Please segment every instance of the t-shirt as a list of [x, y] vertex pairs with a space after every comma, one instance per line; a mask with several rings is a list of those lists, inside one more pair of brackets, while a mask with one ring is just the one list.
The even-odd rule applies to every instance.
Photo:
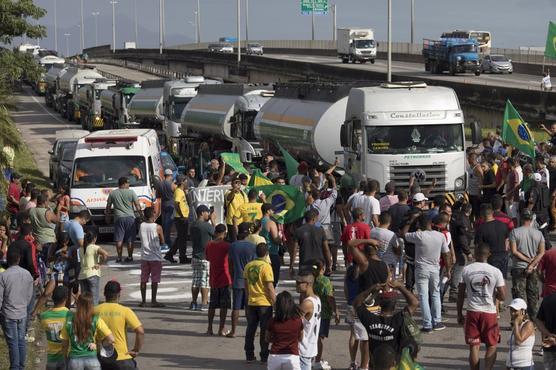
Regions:
[[[537, 319], [543, 322], [547, 330], [551, 333], [556, 333], [556, 293], [548, 296], [543, 299], [537, 314]], [[543, 348], [544, 351], [551, 352], [556, 352], [556, 345], [551, 347]]]
[[538, 271], [544, 274], [544, 283], [542, 292], [542, 296], [545, 297], [550, 295], [556, 292], [556, 249], [550, 249], [544, 254], [539, 263], [538, 267]]
[[404, 324], [403, 311], [400, 311], [391, 316], [386, 316], [378, 315], [367, 310], [366, 305], [362, 305], [357, 308], [357, 314], [361, 322], [367, 331], [369, 339], [369, 347], [371, 351], [375, 349], [382, 344], [390, 345], [396, 352], [399, 352], [401, 339], [401, 331]]
[[331, 221], [331, 209], [334, 205], [338, 196], [336, 189], [333, 189], [328, 197], [324, 199], [316, 199], [310, 207], [318, 212], [317, 221], [318, 225], [330, 225]]
[[81, 266], [78, 279], [81, 280], [87, 279], [93, 276], [101, 276], [101, 271], [99, 266], [98, 255], [98, 250], [101, 248], [97, 245], [91, 244], [86, 247], [85, 253], [83, 253], [83, 248], [79, 248], [79, 259], [81, 262]]
[[390, 207], [388, 211], [391, 215], [391, 219], [390, 230], [395, 233], [399, 233], [400, 229], [404, 224], [404, 221], [407, 215], [410, 210], [410, 205], [397, 203]]
[[270, 354], [299, 355], [299, 348], [298, 341], [300, 332], [303, 328], [303, 325], [301, 317], [297, 317], [281, 322], [273, 320], [275, 319], [270, 319], [267, 330], [271, 334], [272, 342]]
[[307, 265], [311, 260], [318, 259], [324, 260], [323, 247], [326, 237], [323, 229], [312, 224], [305, 224], [295, 230], [294, 235], [294, 239], [299, 243], [299, 265], [301, 270], [303, 265]]
[[94, 331], [90, 333], [89, 340], [82, 342], [77, 342], [75, 334], [73, 330], [73, 323], [74, 313], [70, 311], [67, 314], [67, 319], [61, 331], [60, 338], [64, 340], [68, 340], [70, 342], [69, 349], [69, 358], [93, 357], [97, 357], [97, 350], [89, 350], [89, 344], [94, 343], [103, 339], [112, 333], [110, 329], [103, 320], [103, 319], [95, 315], [91, 327]]
[[192, 242], [192, 250], [193, 248], [192, 257], [194, 258], [204, 260], [206, 259], [205, 254], [205, 250], [207, 243], [211, 240], [214, 235], [214, 227], [208, 222], [198, 219], [193, 223], [190, 229], [190, 233]]
[[269, 283], [273, 283], [274, 279], [272, 267], [266, 260], [257, 258], [247, 264], [244, 269], [243, 275], [244, 279], [247, 279], [248, 299], [248, 306], [271, 306], [272, 304], [266, 295], [266, 291], [265, 286]]
[[[522, 226], [521, 227], [514, 229], [510, 234], [509, 240], [516, 243], [517, 249], [519, 251], [526, 256], [533, 259], [537, 254], [539, 245], [544, 242], [544, 238], [542, 232], [532, 227]], [[527, 262], [520, 260], [514, 256], [512, 256], [513, 262], [513, 268], [527, 268], [528, 264]]]
[[70, 220], [72, 221], [66, 221], [64, 224], [64, 231], [68, 233], [70, 238], [72, 242], [72, 245], [77, 246], [79, 245], [79, 240], [83, 240], [84, 238], [84, 233], [83, 226], [78, 222], [74, 220]]
[[334, 289], [332, 284], [329, 278], [323, 275], [320, 275], [315, 279], [313, 288], [314, 292], [320, 299], [322, 304], [321, 319], [328, 320], [332, 318], [333, 311], [328, 299], [328, 297], [334, 297]]
[[366, 195], [362, 195], [354, 198], [351, 209], [359, 208], [363, 209], [365, 216], [365, 222], [370, 225], [372, 221], [372, 215], [380, 215], [381, 211], [380, 210], [380, 204], [378, 200], [374, 196]]
[[381, 213], [389, 210], [391, 206], [397, 203], [398, 203], [398, 195], [386, 195], [382, 197], [381, 197], [379, 201]]
[[236, 214], [238, 214], [238, 208], [243, 204], [248, 202], [247, 197], [243, 191], [234, 194], [232, 201], [229, 201], [228, 198], [230, 192], [226, 192], [224, 197], [225, 201], [226, 209], [226, 223], [229, 225], [233, 225], [233, 219]]
[[375, 284], [381, 284], [387, 281], [389, 272], [387, 264], [383, 261], [370, 259], [372, 260], [368, 260], [368, 268], [364, 271], [360, 273], [359, 280], [359, 287], [361, 293]]
[[424, 231], [418, 231], [405, 234], [405, 239], [415, 245], [415, 265], [417, 269], [420, 266], [439, 266], [441, 253], [449, 253], [449, 246], [446, 237], [440, 232], [433, 230], [426, 230]]
[[[371, 234], [370, 226], [366, 223], [362, 222], [354, 222], [354, 223], [347, 225], [344, 229], [340, 238], [342, 243], [347, 247], [349, 241], [357, 239], [369, 239]], [[347, 262], [351, 263], [353, 259], [352, 253], [348, 251], [346, 258]], [[364, 248], [364, 244], [356, 246], [361, 250], [365, 249]]]
[[174, 194], [172, 181], [164, 180], [160, 182], [160, 184], [158, 190], [162, 201], [161, 206], [164, 208], [174, 208]]
[[128, 189], [119, 189], [119, 188], [112, 191], [109, 196], [107, 202], [113, 205], [113, 213], [115, 221], [120, 218], [131, 217], [135, 217], [134, 208], [134, 203], [138, 202], [138, 198], [134, 190]]
[[377, 227], [371, 230], [371, 239], [376, 239], [379, 243], [377, 250], [378, 256], [388, 265], [394, 265], [398, 262], [399, 258], [395, 255], [394, 249], [398, 247], [399, 243], [396, 235], [391, 230], [383, 228]]
[[[11, 182], [8, 188], [8, 195], [11, 196], [19, 203], [20, 199], [20, 187], [16, 184], [12, 182]], [[19, 209], [19, 208], [16, 204], [10, 203], [9, 202], [7, 209], [11, 214], [16, 214]]]
[[231, 286], [231, 279], [229, 271], [228, 254], [230, 247], [230, 243], [223, 241], [210, 241], [207, 245], [205, 253], [206, 254], [206, 258], [210, 263], [209, 282], [210, 288], [221, 288]]
[[189, 216], [189, 208], [184, 190], [179, 187], [175, 189], [174, 194], [174, 203], [178, 205], [175, 210], [177, 219], [178, 218], [188, 218]]
[[[495, 175], [492, 169], [490, 169], [484, 173], [483, 178], [483, 185], [488, 185], [495, 184], [496, 180]], [[497, 192], [496, 188], [484, 188], [483, 191], [483, 201], [486, 202], [490, 202], [492, 198]]]
[[244, 203], [238, 207], [234, 216], [234, 217], [240, 221], [235, 221], [239, 224], [243, 222], [252, 222], [256, 220], [260, 220], [263, 217], [261, 208], [263, 203], [254, 203], [248, 202]]
[[255, 245], [247, 241], [243, 240], [239, 240], [232, 243], [229, 250], [229, 255], [233, 265], [233, 277], [232, 275], [234, 289], [243, 289], [245, 286], [243, 275], [245, 266], [251, 261], [255, 258], [256, 252]]
[[506, 240], [509, 234], [508, 226], [501, 222], [496, 220], [492, 220], [484, 223], [480, 225], [476, 233], [475, 242], [477, 246], [481, 243], [485, 243], [490, 246], [490, 250], [492, 254], [502, 253], [506, 253]]
[[47, 361], [59, 361], [64, 359], [64, 356], [62, 352], [62, 342], [60, 337], [62, 329], [66, 321], [69, 310], [65, 307], [58, 308], [53, 308], [40, 314], [40, 322], [45, 334], [47, 342]]
[[460, 283], [465, 282], [468, 301], [468, 311], [491, 313], [496, 313], [496, 307], [494, 301], [494, 293], [496, 288], [504, 286], [505, 282], [501, 271], [497, 268], [487, 263], [481, 262], [475, 262], [464, 267]]
[[153, 223], [143, 222], [140, 226], [139, 235], [141, 242], [141, 261], [148, 261], [161, 262], [163, 259], [161, 249], [160, 238], [158, 234], [158, 230], [159, 224]]
[[101, 317], [112, 332], [115, 340], [114, 346], [118, 354], [118, 361], [133, 358], [128, 354], [127, 335], [127, 328], [134, 331], [142, 325], [134, 312], [129, 308], [117, 303], [110, 303], [106, 302], [95, 307], [95, 314], [97, 314]]

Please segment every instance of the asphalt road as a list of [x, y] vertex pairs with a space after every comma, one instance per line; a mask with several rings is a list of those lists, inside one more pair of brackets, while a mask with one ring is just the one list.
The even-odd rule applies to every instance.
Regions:
[[[159, 289], [159, 300], [166, 304], [166, 308], [137, 308], [140, 297], [139, 288], [140, 269], [139, 265], [140, 251], [136, 249], [134, 262], [129, 264], [115, 264], [115, 249], [113, 244], [103, 244], [111, 256], [107, 264], [102, 267], [102, 284], [113, 279], [120, 281], [123, 287], [122, 296], [122, 303], [133, 308], [144, 325], [146, 334], [145, 344], [140, 355], [137, 359], [139, 367], [145, 369], [165, 369], [169, 368], [192, 369], [238, 369], [246, 367], [252, 369], [263, 369], [261, 364], [245, 365], [243, 349], [244, 335], [246, 321], [242, 318], [238, 337], [232, 339], [206, 336], [206, 313], [187, 311], [191, 298], [190, 287], [192, 273], [190, 265], [172, 265], [165, 263], [163, 271], [163, 279]], [[31, 90], [26, 88], [23, 94], [16, 96], [18, 110], [14, 115], [17, 126], [39, 165], [40, 170], [46, 174], [48, 166], [48, 152], [57, 130], [79, 127], [62, 119], [43, 104], [43, 98], [34, 96]], [[448, 308], [446, 330], [425, 335], [419, 360], [428, 369], [466, 369], [468, 352], [463, 337], [463, 329], [456, 324], [455, 304], [449, 303]], [[325, 343], [325, 357], [334, 368], [347, 368], [349, 364], [347, 348], [349, 330], [342, 316], [342, 324], [332, 327], [330, 337]], [[336, 291], [335, 295], [339, 305], [344, 306], [342, 271], [338, 271], [331, 277]], [[508, 346], [506, 345], [510, 332], [503, 330], [496, 369], [503, 368]], [[283, 269], [281, 275], [282, 281], [279, 286], [279, 291], [286, 289], [295, 293], [294, 281], [290, 279], [288, 272]], [[508, 327], [508, 312], [502, 312], [501, 327]], [[542, 363], [542, 358], [536, 357], [535, 362]], [[132, 342], [133, 335], [129, 334]]]

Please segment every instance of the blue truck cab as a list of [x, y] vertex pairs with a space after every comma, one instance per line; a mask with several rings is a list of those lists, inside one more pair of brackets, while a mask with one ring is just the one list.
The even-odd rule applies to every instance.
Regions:
[[478, 76], [480, 75], [480, 66], [478, 48], [478, 42], [474, 39], [448, 38], [443, 38], [439, 40], [424, 39], [422, 51], [425, 63], [425, 70], [435, 74], [440, 74], [447, 70], [451, 74], [471, 72]]

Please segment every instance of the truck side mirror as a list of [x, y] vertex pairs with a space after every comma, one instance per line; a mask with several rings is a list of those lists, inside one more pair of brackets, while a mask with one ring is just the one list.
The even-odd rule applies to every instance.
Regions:
[[346, 121], [341, 127], [340, 138], [341, 142], [341, 146], [345, 148], [351, 148], [352, 146], [352, 137], [353, 121]]
[[471, 136], [473, 145], [477, 145], [481, 143], [482, 139], [481, 126], [479, 121], [474, 121], [470, 123], [471, 127]]

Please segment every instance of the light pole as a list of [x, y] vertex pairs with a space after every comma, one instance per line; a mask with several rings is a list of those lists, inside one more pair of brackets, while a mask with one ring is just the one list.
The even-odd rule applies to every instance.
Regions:
[[95, 24], [95, 46], [98, 46], [98, 15], [101, 13], [97, 11], [98, 12], [93, 12], [91, 13], [94, 18]]
[[411, 35], [410, 40], [412, 45], [414, 42], [414, 37], [415, 31], [414, 27], [415, 25], [415, 0], [411, 0]]
[[391, 19], [392, 11], [392, 0], [387, 0], [388, 4], [387, 9], [388, 7], [387, 23], [388, 21], [387, 32], [387, 82], [391, 82], [392, 78], [391, 76], [392, 68], [392, 57], [391, 53], [392, 41], [392, 17]]
[[312, 31], [312, 41], [316, 40], [315, 39], [315, 0], [312, 0], [311, 20], [312, 27], [311, 29]]
[[137, 7], [137, 0], [134, 0], [134, 14], [135, 26], [134, 24], [135, 30], [135, 38], [136, 48], [138, 45], [138, 24]]
[[195, 35], [195, 40], [198, 44], [198, 38], [197, 21], [197, 11], [194, 12], [195, 18], [194, 16], [194, 21], [189, 21], [189, 23], [193, 26]]
[[241, 60], [241, 24], [240, 26], [241, 15], [240, 8], [241, 0], [237, 0], [237, 59], [238, 67], [239, 67]]
[[246, 21], [245, 19], [246, 27], [246, 32], [245, 37], [246, 41], [245, 44], [247, 48], [247, 46], [249, 42], [249, 0], [245, 0], [245, 9]]
[[81, 24], [80, 35], [81, 51], [82, 53], [85, 46], [84, 35], [84, 21], [83, 4], [83, 0], [81, 0], [80, 4], [81, 8], [80, 10], [81, 12]]
[[161, 12], [162, 26], [162, 43], [163, 49], [165, 46], [165, 0], [161, 0], [162, 4]]
[[110, 1], [110, 2], [112, 6], [112, 43], [113, 49], [112, 47], [113, 53], [115, 53], [116, 49], [116, 33], [115, 14], [115, 6], [118, 2], [114, 0]]
[[55, 51], [58, 52], [58, 42], [57, 23], [57, 0], [54, 0], [54, 37]]
[[335, 41], [336, 41], [337, 33], [336, 35], [337, 29], [337, 4], [333, 4], [332, 7], [332, 40]]
[[200, 4], [200, 0], [197, 0], [196, 22], [197, 24], [197, 44], [200, 44], [201, 40], [201, 19]]
[[159, 0], [159, 53], [162, 54], [163, 52], [163, 1], [161, 0]]
[[66, 38], [66, 58], [69, 57], [69, 37], [72, 35], [69, 33], [65, 33], [64, 35]]

